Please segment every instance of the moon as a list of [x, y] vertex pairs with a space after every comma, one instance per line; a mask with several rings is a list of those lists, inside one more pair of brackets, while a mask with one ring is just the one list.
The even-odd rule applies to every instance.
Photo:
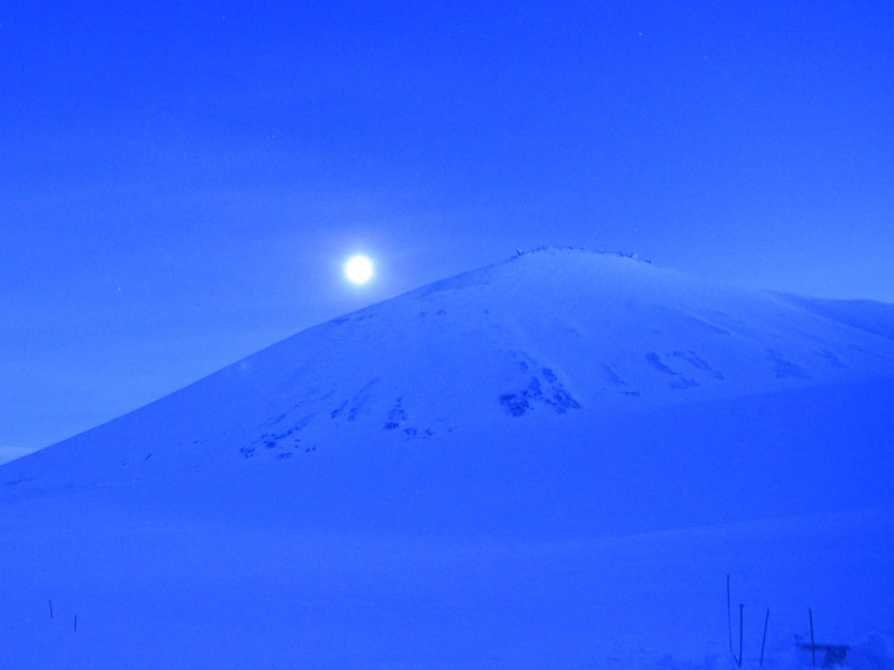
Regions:
[[368, 283], [373, 277], [375, 273], [375, 269], [374, 264], [371, 258], [363, 254], [359, 254], [350, 257], [344, 264], [344, 273], [347, 280], [354, 285], [363, 285]]

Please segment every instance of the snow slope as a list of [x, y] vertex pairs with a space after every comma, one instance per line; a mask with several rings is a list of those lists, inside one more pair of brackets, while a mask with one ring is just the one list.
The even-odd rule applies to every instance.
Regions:
[[298, 334], [158, 402], [0, 469], [0, 632], [16, 667], [178, 667], [463, 668], [728, 667], [724, 578], [727, 572], [748, 612], [746, 663], [755, 663], [763, 607], [773, 610], [767, 667], [798, 667], [791, 636], [806, 632], [806, 607], [813, 607], [824, 639], [852, 644], [851, 667], [889, 667], [894, 610], [890, 532], [894, 375], [894, 308], [874, 303], [834, 303], [718, 286], [623, 256], [550, 248], [431, 285]]

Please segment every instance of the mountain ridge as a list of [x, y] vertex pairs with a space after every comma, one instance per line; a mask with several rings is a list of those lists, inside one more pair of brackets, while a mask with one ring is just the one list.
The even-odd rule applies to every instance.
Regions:
[[[783, 296], [705, 282], [628, 258], [549, 250], [451, 278], [308, 329], [132, 413], [0, 468], [0, 561], [6, 653], [21, 668], [104, 667], [537, 668], [627, 667], [711, 670], [729, 659], [722, 604], [724, 574], [748, 613], [773, 611], [766, 649], [768, 667], [801, 668], [791, 639], [804, 630], [806, 606], [818, 613], [823, 639], [851, 643], [855, 667], [893, 667], [878, 623], [894, 620], [890, 583], [894, 413], [894, 340], [853, 326], [880, 321], [853, 304], [831, 317]], [[76, 636], [42, 614], [49, 599], [60, 618], [80, 617]], [[749, 662], [759, 640], [747, 631]]]
[[[428, 284], [296, 333], [142, 407], [57, 444], [75, 442], [204, 389], [217, 396], [235, 393], [239, 377], [249, 393], [266, 394], [278, 409], [262, 420], [276, 424], [276, 418], [296, 410], [276, 401], [278, 396], [304, 394], [306, 403], [326, 404], [333, 389], [312, 392], [313, 384], [326, 384], [326, 366], [344, 379], [341, 396], [313, 414], [328, 413], [331, 421], [353, 423], [364, 416], [372, 397], [390, 383], [388, 407], [377, 407], [379, 427], [419, 438], [435, 430], [455, 430], [449, 416], [458, 416], [476, 394], [463, 391], [441, 358], [458, 367], [470, 357], [491, 373], [475, 381], [493, 386], [488, 398], [475, 398], [480, 416], [487, 411], [518, 418], [543, 410], [560, 414], [599, 406], [618, 407], [620, 402], [666, 403], [711, 397], [710, 393], [778, 391], [786, 383], [812, 383], [851, 377], [856, 365], [858, 380], [894, 372], [894, 351], [880, 334], [812, 310], [806, 299], [747, 290], [694, 278], [623, 255], [564, 248], [544, 248]], [[407, 425], [411, 390], [424, 386], [441, 390], [433, 405], [451, 405], [450, 411], [429, 418], [430, 425]], [[264, 390], [248, 382], [259, 366], [268, 372]], [[303, 431], [312, 420], [307, 413], [291, 419], [293, 431]], [[253, 445], [243, 445], [243, 456], [263, 451], [264, 432]], [[716, 307], [731, 299], [744, 313], [740, 316]], [[405, 357], [412, 352], [414, 365], [426, 368], [414, 379]], [[353, 371], [337, 359], [354, 356]], [[752, 373], [757, 367], [765, 368], [762, 379]], [[397, 337], [405, 350], [389, 345]], [[564, 288], [564, 304], [554, 304]], [[503, 388], [494, 387], [493, 379], [502, 379]]]
[[894, 374], [894, 345], [886, 337], [817, 313], [795, 298], [708, 282], [624, 255], [565, 248], [545, 248], [428, 284], [301, 331], [136, 410], [0, 468], [3, 479], [44, 478], [47, 470], [88, 473], [102, 462], [112, 471], [120, 462], [156, 467], [160, 459], [290, 460], [312, 455], [334, 444], [369, 440], [421, 444], [433, 438], [460, 435], [467, 429], [581, 414], [605, 415], [630, 410], [740, 397], [842, 382], [859, 382]]

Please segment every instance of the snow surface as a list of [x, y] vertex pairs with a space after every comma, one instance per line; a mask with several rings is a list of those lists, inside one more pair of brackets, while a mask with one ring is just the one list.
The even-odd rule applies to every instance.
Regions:
[[796, 653], [795, 635], [807, 635], [807, 607], [814, 610], [818, 641], [852, 645], [847, 668], [894, 668], [894, 573], [891, 474], [894, 464], [894, 307], [873, 303], [820, 301], [712, 284], [626, 257], [550, 248], [427, 286], [296, 335], [138, 411], [0, 468], [0, 637], [3, 657], [18, 668], [730, 668], [724, 575], [731, 574], [734, 605], [745, 604], [745, 667], [757, 667], [764, 608], [771, 610], [765, 668], [809, 667], [809, 657]]

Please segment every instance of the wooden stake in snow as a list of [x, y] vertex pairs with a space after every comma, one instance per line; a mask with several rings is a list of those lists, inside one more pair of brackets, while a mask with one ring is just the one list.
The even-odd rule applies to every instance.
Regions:
[[768, 623], [770, 612], [769, 607], [766, 611], [765, 619], [764, 623], [762, 640], [760, 656], [759, 666], [762, 667], [763, 665], [765, 654], [766, 639], [767, 637]]
[[816, 645], [814, 631], [813, 617], [812, 612], [812, 608], [809, 608], [810, 637], [811, 643], [812, 666], [815, 668], [816, 666]]
[[52, 600], [48, 600], [49, 608], [49, 618], [52, 620], [54, 617], [53, 604]]
[[726, 574], [727, 605], [728, 634], [729, 650], [730, 654], [738, 667], [742, 667], [743, 633], [743, 613], [744, 605], [740, 603], [739, 608], [739, 650], [737, 655], [733, 647], [733, 640], [731, 616], [731, 600], [730, 575]]
[[822, 667], [844, 667], [850, 648], [846, 645], [822, 643], [819, 644], [816, 642], [812, 608], [809, 608], [808, 612], [809, 616], [809, 626], [810, 638], [809, 644], [805, 643], [799, 643], [798, 647], [805, 651], [809, 650], [811, 655], [811, 662], [813, 668], [817, 667], [816, 656], [818, 651], [823, 653]]

